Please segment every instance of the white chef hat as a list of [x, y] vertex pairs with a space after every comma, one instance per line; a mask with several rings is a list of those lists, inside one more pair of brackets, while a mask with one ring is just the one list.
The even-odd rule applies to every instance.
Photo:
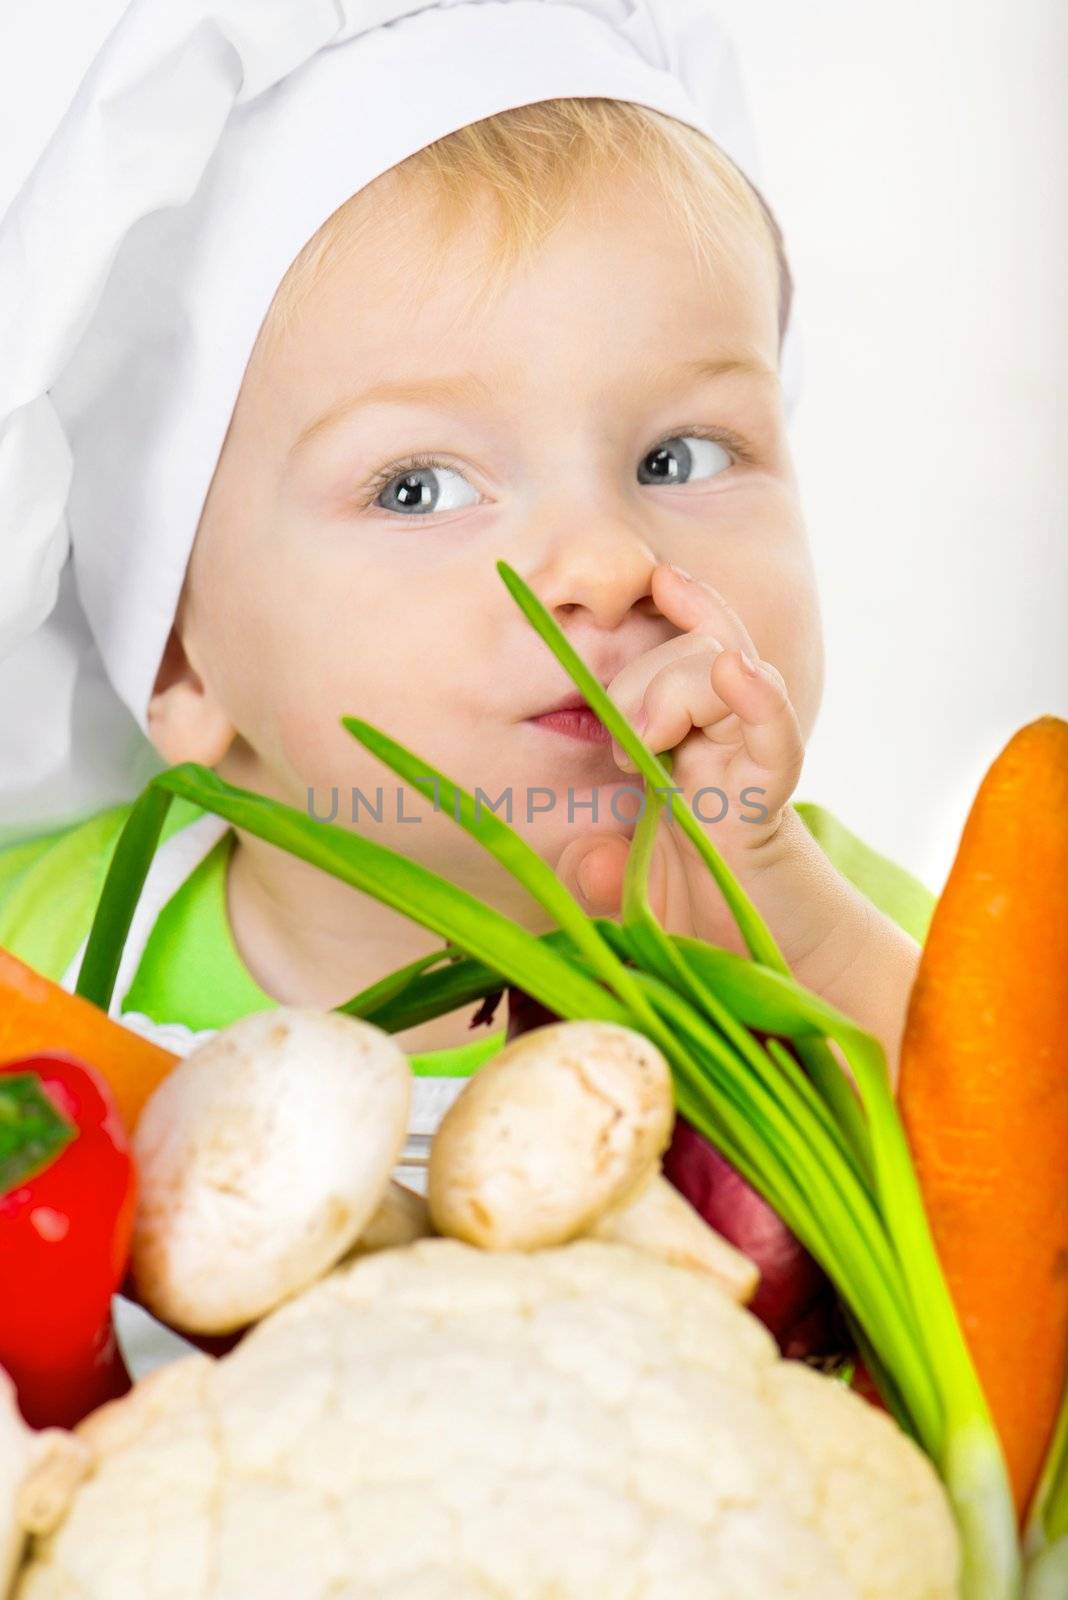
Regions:
[[[408, 156], [456, 129], [511, 107], [557, 97], [598, 96], [642, 103], [706, 132], [760, 191], [756, 148], [733, 45], [702, 0], [130, 0], [0, 227], [0, 831], [28, 831], [134, 792], [158, 763], [144, 734], [147, 708], [204, 501], [253, 344], [280, 280], [303, 244], [347, 198]], [[785, 328], [780, 373], [788, 415], [800, 385], [800, 350], [793, 320]]]

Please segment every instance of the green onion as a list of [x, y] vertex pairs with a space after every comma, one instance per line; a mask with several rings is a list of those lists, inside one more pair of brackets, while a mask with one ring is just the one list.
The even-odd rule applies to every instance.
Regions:
[[155, 776], [131, 811], [104, 883], [78, 979], [77, 992], [104, 1009], [109, 1007], [122, 949], [172, 797], [178, 795], [310, 863], [404, 913], [493, 966], [510, 983], [519, 985], [550, 1007], [563, 994], [570, 1006], [588, 1006], [591, 1019], [620, 1022], [631, 1014], [600, 985], [587, 979], [569, 962], [510, 919], [406, 857], [334, 825], [322, 823], [278, 801], [229, 785], [209, 769], [187, 762]]
[[[496, 568], [516, 603], [644, 778], [646, 803], [628, 853], [619, 923], [589, 916], [529, 844], [449, 777], [363, 719], [346, 715], [341, 723], [363, 746], [409, 783], [435, 780], [443, 808], [506, 869], [556, 925], [541, 937], [405, 856], [275, 801], [228, 784], [207, 768], [188, 762], [154, 777], [130, 812], [99, 899], [77, 991], [105, 1009], [110, 1001], [125, 940], [173, 796], [180, 795], [399, 911], [445, 940], [444, 947], [387, 975], [339, 1007], [395, 1033], [513, 984], [562, 1018], [614, 1021], [647, 1034], [671, 1063], [677, 1108], [773, 1207], [829, 1275], [843, 1303], [863, 1358], [896, 1418], [936, 1463], [957, 1516], [964, 1555], [963, 1600], [1019, 1600], [1022, 1577], [1015, 1521], [1003, 1455], [939, 1264], [880, 1044], [834, 1007], [796, 983], [765, 923], [691, 811], [671, 789], [671, 762], [648, 751], [533, 593], [505, 562]], [[666, 932], [650, 908], [646, 883], [657, 827], [675, 823], [693, 842], [736, 920], [749, 958]], [[1040, 1557], [1055, 1573], [1068, 1523], [1068, 1420], [1063, 1417], [1042, 1488]], [[845, 1074], [830, 1046], [833, 1042], [849, 1066]]]
[[1051, 1583], [1053, 1574], [1060, 1578], [1061, 1588], [1037, 1589], [1037, 1578], [1028, 1577], [1027, 1600], [1036, 1600], [1040, 1593], [1052, 1600], [1068, 1594], [1068, 1392], [1065, 1393], [1043, 1470], [1030, 1506], [1024, 1541], [1025, 1552], [1032, 1558], [1032, 1568], [1036, 1575], [1040, 1570], [1047, 1575], [1043, 1582]]

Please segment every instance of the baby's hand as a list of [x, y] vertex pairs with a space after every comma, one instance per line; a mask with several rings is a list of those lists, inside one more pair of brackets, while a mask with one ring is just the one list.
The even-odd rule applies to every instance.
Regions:
[[[675, 781], [693, 810], [694, 798], [704, 788], [723, 791], [696, 799], [696, 813], [728, 860], [740, 860], [742, 852], [758, 850], [777, 832], [784, 807], [796, 787], [805, 753], [799, 725], [780, 673], [769, 663], [762, 662], [740, 617], [711, 585], [682, 574], [679, 568], [662, 564], [653, 573], [653, 599], [664, 616], [686, 631], [628, 664], [606, 690], [655, 753], [672, 752]], [[624, 771], [636, 770], [613, 740], [613, 752]]]
[[[804, 748], [798, 721], [780, 673], [769, 663], [761, 662], [743, 622], [714, 588], [663, 564], [653, 571], [652, 594], [659, 611], [684, 632], [629, 663], [606, 690], [654, 753], [671, 752], [680, 802], [688, 807], [739, 879], [751, 891], [775, 863], [787, 835], [790, 849], [801, 836], [783, 822], [802, 767]], [[739, 950], [743, 948], [723, 897], [691, 841], [665, 816], [661, 821], [649, 877], [651, 907], [669, 932], [689, 934]], [[566, 846], [556, 869], [594, 914], [613, 915], [620, 909], [622, 879], [631, 841], [606, 829], [593, 829]], [[613, 740], [613, 753], [624, 772], [636, 770]], [[784, 948], [799, 941], [771, 925]], [[799, 910], [796, 932], [800, 938], [807, 915]]]
[[[894, 1079], [907, 1005], [919, 961], [920, 946], [839, 873], [789, 802], [802, 767], [803, 747], [799, 726], [781, 675], [771, 664], [760, 663], [741, 619], [711, 587], [660, 565], [653, 573], [653, 598], [660, 611], [685, 632], [627, 665], [606, 691], [654, 752], [672, 751], [674, 785], [760, 911], [796, 979], [843, 1010], [881, 1042]], [[648, 878], [648, 898], [654, 914], [669, 933], [689, 935], [743, 954], [746, 949], [723, 896], [693, 844], [667, 813], [660, 818]], [[623, 876], [632, 841], [605, 828], [587, 831], [564, 848], [556, 872], [592, 915], [613, 916], [620, 911]], [[716, 794], [699, 795], [700, 789], [723, 790], [728, 806], [721, 821], [701, 821], [718, 816], [724, 805]], [[746, 792], [767, 809], [757, 822]]]

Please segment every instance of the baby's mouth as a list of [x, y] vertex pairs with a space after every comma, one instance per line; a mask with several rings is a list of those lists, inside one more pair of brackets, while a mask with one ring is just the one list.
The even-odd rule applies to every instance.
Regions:
[[590, 744], [609, 744], [612, 736], [596, 714], [591, 710], [581, 695], [574, 692], [547, 710], [527, 719], [533, 726], [544, 728], [547, 732]]

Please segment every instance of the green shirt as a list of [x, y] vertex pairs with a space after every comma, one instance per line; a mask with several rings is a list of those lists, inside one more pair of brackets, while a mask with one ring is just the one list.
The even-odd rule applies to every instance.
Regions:
[[[124, 1003], [124, 1010], [140, 1012], [157, 1023], [178, 1022], [193, 1030], [219, 1028], [244, 1015], [274, 1007], [278, 1004], [258, 986], [236, 949], [225, 904], [227, 864], [236, 836], [229, 829], [167, 901], [155, 922]], [[87, 934], [111, 854], [131, 806], [120, 804], [73, 826], [0, 851], [0, 944], [54, 981], [60, 980]], [[794, 807], [837, 870], [922, 945], [936, 897], [908, 872], [864, 844], [829, 812], [812, 802], [798, 802]], [[415, 1074], [453, 1076], [468, 1075], [504, 1044], [504, 1027], [463, 1046], [409, 1056]], [[163, 840], [204, 813], [187, 801], [174, 800], [163, 831]]]

